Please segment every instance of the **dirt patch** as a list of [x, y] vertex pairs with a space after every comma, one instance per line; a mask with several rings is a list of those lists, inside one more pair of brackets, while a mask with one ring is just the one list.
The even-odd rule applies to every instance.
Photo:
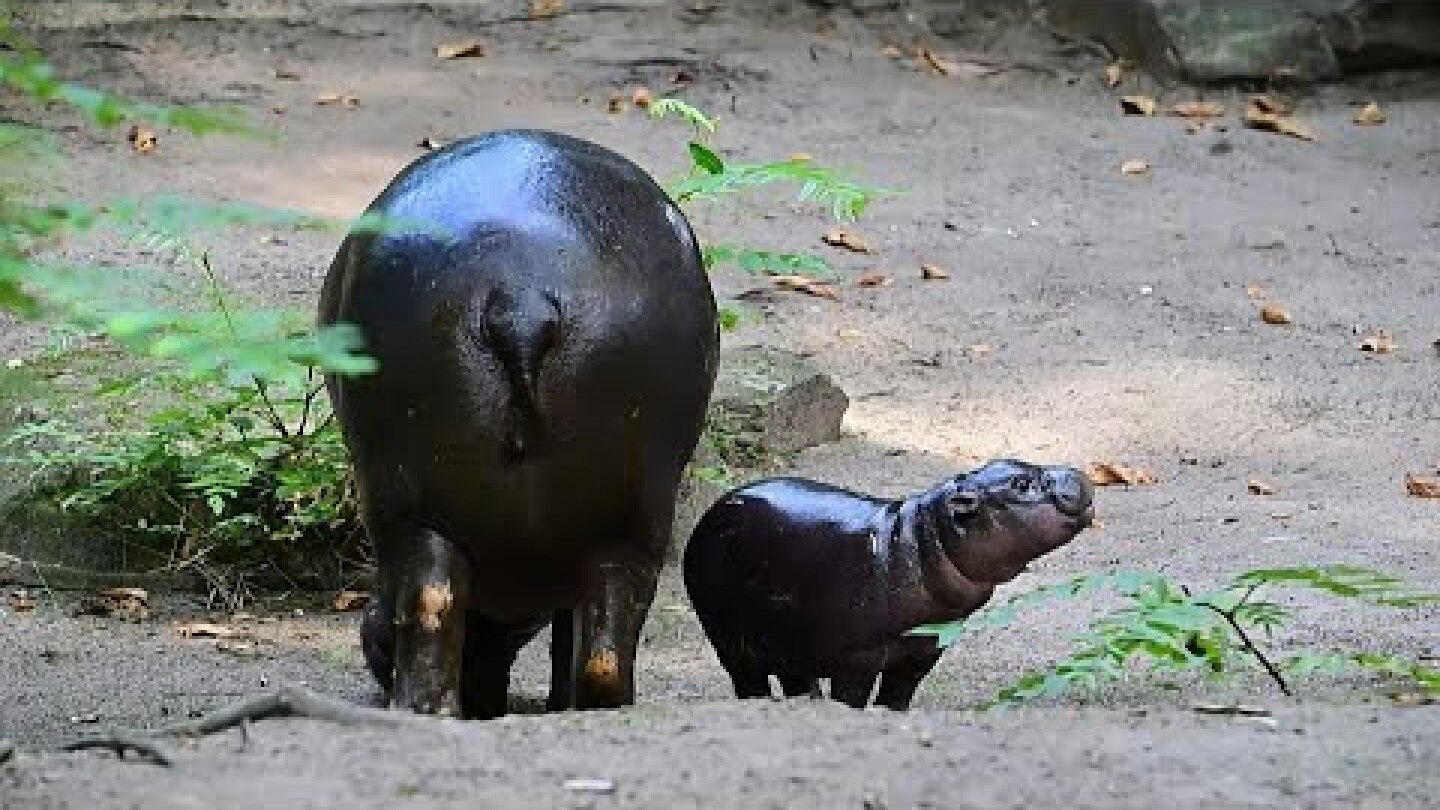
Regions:
[[[642, 83], [660, 94], [685, 70], [684, 97], [722, 116], [721, 152], [753, 160], [804, 152], [906, 193], [881, 204], [856, 228], [875, 254], [829, 252], [841, 273], [838, 302], [786, 291], [727, 269], [714, 278], [723, 299], [748, 291], [745, 324], [727, 343], [777, 345], [805, 353], [851, 396], [844, 440], [801, 454], [795, 472], [887, 496], [914, 490], [981, 459], [1007, 454], [1052, 463], [1121, 462], [1156, 472], [1156, 486], [1101, 491], [1099, 528], [1006, 588], [1010, 594], [1078, 572], [1143, 567], [1200, 586], [1249, 567], [1324, 561], [1372, 565], [1440, 589], [1437, 502], [1406, 496], [1403, 475], [1440, 466], [1440, 326], [1440, 164], [1434, 78], [1410, 77], [1328, 88], [1302, 100], [1298, 113], [1319, 135], [1314, 144], [1239, 127], [1242, 97], [1220, 94], [1232, 116], [1190, 134], [1176, 117], [1125, 118], [1095, 65], [938, 76], [884, 53], [887, 33], [844, 15], [761, 15], [664, 3], [582, 4], [551, 20], [526, 19], [525, 4], [291, 3], [202, 5], [176, 17], [92, 21], [113, 4], [67, 4], [77, 15], [44, 36], [65, 76], [160, 100], [228, 100], [276, 128], [282, 145], [161, 133], [156, 150], [141, 156], [117, 133], [76, 130], [43, 115], [72, 158], [44, 180], [90, 201], [176, 192], [355, 215], [427, 137], [445, 139], [500, 126], [555, 127], [620, 149], [663, 178], [683, 169], [682, 133], [605, 107], [610, 95]], [[171, 771], [94, 754], [21, 758], [0, 776], [7, 803], [249, 806], [257, 794], [315, 806], [388, 806], [410, 797], [432, 804], [798, 806], [1031, 805], [1424, 805], [1437, 791], [1435, 709], [1392, 709], [1366, 678], [1311, 683], [1298, 706], [1274, 700], [1263, 681], [1162, 689], [1139, 677], [1091, 698], [1101, 709], [1063, 705], [993, 716], [956, 711], [1062, 653], [1092, 607], [1046, 607], [949, 653], [903, 717], [807, 703], [735, 703], [671, 572], [667, 572], [639, 660], [640, 707], [616, 713], [509, 718], [426, 735], [361, 733], [300, 721], [273, 721], [204, 742]], [[375, 692], [359, 661], [353, 614], [331, 615], [308, 605], [259, 606], [247, 654], [174, 633], [174, 622], [210, 614], [187, 602], [163, 603], [144, 625], [69, 616], [70, 601], [43, 594], [36, 615], [0, 614], [0, 736], [45, 745], [99, 724], [150, 727], [284, 680], [367, 702]], [[310, 308], [337, 240], [331, 235], [239, 232], [196, 236], [243, 295]], [[1361, 612], [1298, 596], [1304, 617], [1274, 644], [1434, 655], [1440, 648], [1440, 610]], [[694, 214], [704, 237], [771, 248], [826, 250], [822, 214], [751, 204]], [[543, 639], [526, 650], [515, 675], [516, 710], [536, 712], [547, 678]], [[1277, 726], [1193, 716], [1192, 701], [1241, 698], [1277, 709]], [[100, 239], [70, 253], [120, 266], [145, 257]], [[475, 36], [486, 48], [479, 59], [437, 60], [434, 45]], [[9, 324], [0, 333], [0, 357], [30, 352], [37, 334]], [[1356, 105], [1376, 98], [1388, 112], [1385, 126], [1353, 126]], [[614, 794], [566, 791], [565, 779], [614, 779]], [[1359, 342], [1383, 328], [1399, 350], [1362, 353]], [[1260, 304], [1284, 305], [1290, 326], [1264, 324]], [[355, 96], [357, 106], [314, 104], [325, 92]], [[948, 280], [922, 280], [925, 263], [944, 267]], [[879, 271], [895, 279], [882, 287], [855, 283]], [[1119, 172], [1133, 158], [1150, 164], [1143, 176]], [[1249, 479], [1265, 480], [1274, 494], [1250, 494]]]

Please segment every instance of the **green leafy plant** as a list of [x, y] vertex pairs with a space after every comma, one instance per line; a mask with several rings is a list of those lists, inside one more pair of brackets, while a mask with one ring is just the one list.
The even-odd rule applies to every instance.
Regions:
[[[847, 178], [835, 170], [817, 165], [806, 156], [761, 163], [728, 163], [709, 144], [717, 129], [717, 121], [694, 106], [677, 98], [659, 98], [650, 103], [649, 114], [657, 120], [673, 116], [691, 125], [693, 138], [686, 143], [691, 165], [689, 173], [670, 187], [671, 194], [681, 206], [702, 202], [718, 202], [752, 189], [778, 184], [791, 184], [799, 187], [797, 198], [801, 202], [826, 206], [834, 219], [841, 222], [852, 222], [859, 218], [875, 199], [895, 192], [862, 184]], [[719, 244], [704, 247], [703, 254], [708, 267], [734, 261], [745, 272], [756, 274], [790, 274], [801, 272], [833, 275], [833, 270], [824, 258], [814, 254], [769, 251], [740, 246]]]
[[[256, 328], [258, 321], [239, 319], [206, 254], [193, 254], [179, 239], [164, 237], [154, 243], [168, 245], [201, 274], [210, 307], [199, 332], [166, 334], [151, 344], [154, 350], [142, 370], [113, 376], [95, 388], [90, 418], [57, 417], [21, 426], [4, 439], [8, 462], [27, 464], [39, 474], [68, 474], [53, 491], [61, 508], [120, 529], [141, 546], [164, 552], [167, 567], [193, 566], [202, 571], [237, 569], [253, 574], [268, 569], [290, 580], [319, 585], [318, 571], [341, 572], [363, 555], [362, 537], [349, 488], [349, 463], [315, 367], [292, 362], [275, 365], [258, 349], [256, 362], [215, 365], [201, 361], [207, 352], [193, 344], [167, 351], [174, 341], [200, 340], [233, 348], [247, 343], [246, 329]], [[299, 315], [276, 313], [275, 327], [286, 333]], [[135, 402], [158, 403], [151, 411], [136, 414]]]
[[1295, 617], [1295, 608], [1257, 597], [1263, 588], [1300, 587], [1375, 606], [1409, 608], [1440, 602], [1440, 594], [1414, 593], [1396, 578], [1370, 569], [1343, 565], [1262, 569], [1242, 573], [1215, 589], [1196, 593], [1157, 574], [1127, 571], [1100, 575], [1083, 575], [1015, 598], [963, 621], [915, 628], [912, 633], [937, 636], [937, 643], [948, 647], [973, 629], [1008, 625], [1023, 608], [1056, 599], [1073, 599], [1108, 587], [1128, 600], [1125, 605], [1092, 621], [1076, 641], [1079, 649], [1046, 670], [1029, 673], [997, 694], [993, 705], [1006, 705], [1087, 688], [1124, 677], [1136, 663], [1147, 663], [1151, 674], [1201, 673], [1213, 678], [1227, 678], [1246, 668], [1259, 668], [1286, 695], [1294, 694], [1288, 676], [1339, 672], [1351, 667], [1406, 678], [1428, 690], [1440, 691], [1440, 670], [1392, 656], [1363, 652], [1317, 654], [1302, 652], [1275, 659], [1259, 645]]

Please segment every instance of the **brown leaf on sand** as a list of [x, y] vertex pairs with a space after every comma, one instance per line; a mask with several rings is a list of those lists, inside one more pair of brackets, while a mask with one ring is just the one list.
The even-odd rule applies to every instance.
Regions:
[[873, 272], [862, 275], [858, 278], [856, 282], [858, 286], [865, 287], [879, 287], [886, 286], [892, 283], [893, 279], [890, 275], [879, 272]]
[[928, 49], [922, 48], [917, 50], [917, 56], [924, 65], [931, 71], [942, 76], [947, 76], [953, 74], [955, 66], [951, 63]]
[[564, 11], [565, 6], [563, 0], [533, 0], [530, 7], [530, 17], [534, 19], [540, 19], [553, 17], [558, 15]]
[[1289, 311], [1283, 307], [1275, 304], [1267, 304], [1260, 309], [1260, 317], [1263, 322], [1270, 325], [1288, 325], [1293, 323], [1293, 318]]
[[22, 589], [11, 591], [6, 597], [6, 603], [9, 609], [17, 613], [24, 613], [33, 611], [37, 605], [36, 599], [27, 591]]
[[610, 97], [607, 102], [607, 111], [612, 114], [618, 114], [624, 111], [629, 100], [626, 96], [617, 94]]
[[1440, 499], [1440, 480], [1433, 478], [1410, 474], [1407, 474], [1404, 480], [1407, 494], [1413, 497], [1429, 499]]
[[1094, 486], [1111, 486], [1115, 485], [1134, 486], [1155, 485], [1159, 480], [1152, 472], [1118, 463], [1110, 462], [1095, 462], [1086, 471], [1086, 476]]
[[213, 623], [196, 621], [181, 624], [175, 629], [182, 637], [191, 638], [230, 638], [238, 635], [239, 630], [235, 627]]
[[1125, 175], [1143, 175], [1150, 173], [1150, 166], [1147, 161], [1140, 159], [1130, 159], [1121, 164], [1120, 168], [1120, 172]]
[[1275, 491], [1273, 487], [1267, 483], [1254, 479], [1247, 481], [1247, 490], [1250, 494], [1266, 496], [1273, 495]]
[[155, 133], [138, 125], [132, 125], [127, 132], [127, 140], [136, 152], [142, 154], [148, 154], [154, 151], [158, 144], [158, 138]]
[[871, 248], [863, 238], [854, 232], [842, 229], [835, 229], [822, 234], [821, 241], [828, 245], [860, 253], [872, 253]]
[[653, 96], [650, 90], [644, 86], [637, 86], [633, 91], [631, 97], [631, 102], [637, 107], [643, 109], [648, 109], [653, 101]]
[[370, 593], [366, 591], [342, 590], [335, 597], [332, 603], [333, 609], [338, 612], [345, 612], [358, 610], [364, 607], [370, 601]]
[[1105, 68], [1105, 82], [1107, 86], [1113, 88], [1118, 86], [1123, 79], [1126, 67], [1123, 62], [1116, 62], [1109, 65]]
[[833, 285], [802, 275], [797, 274], [793, 275], [779, 275], [771, 277], [773, 282], [779, 288], [837, 301], [839, 300], [839, 296]]
[[103, 589], [82, 603], [77, 611], [79, 615], [96, 615], [138, 622], [149, 618], [148, 592], [141, 588], [116, 587]]
[[1268, 96], [1257, 96], [1251, 100], [1244, 113], [1244, 122], [1246, 126], [1259, 130], [1273, 132], [1307, 141], [1316, 141], [1316, 135], [1309, 126], [1285, 113], [1273, 112], [1274, 107], [1259, 102], [1260, 99], [1268, 99]]
[[1386, 354], [1394, 352], [1398, 347], [1394, 339], [1387, 331], [1381, 330], [1375, 334], [1365, 338], [1357, 345], [1360, 351], [1378, 354]]
[[435, 47], [435, 54], [438, 58], [446, 60], [471, 57], [480, 57], [484, 55], [484, 49], [480, 42], [474, 39], [467, 39], [451, 42], [443, 43]]
[[946, 269], [939, 265], [934, 263], [923, 263], [920, 269], [922, 279], [931, 281], [936, 280], [945, 280], [950, 278], [950, 274]]
[[1287, 116], [1293, 113], [1293, 107], [1285, 101], [1274, 96], [1263, 94], [1251, 96], [1247, 106], [1261, 112], [1281, 116]]
[[353, 96], [332, 92], [320, 94], [315, 100], [315, 104], [323, 106], [337, 106], [349, 109], [357, 108], [359, 104], [359, 99]]
[[1372, 101], [1368, 103], [1360, 110], [1356, 114], [1352, 120], [1356, 125], [1367, 126], [1376, 126], [1384, 124], [1387, 120], [1387, 116], [1377, 103]]
[[894, 45], [886, 45], [881, 50], [881, 55], [894, 59], [903, 59], [905, 55], [904, 51], [900, 48]]
[[1121, 108], [1125, 115], [1150, 116], [1154, 115], [1157, 108], [1157, 103], [1154, 98], [1143, 95], [1127, 95], [1120, 98]]
[[1199, 119], [1218, 118], [1223, 116], [1225, 112], [1224, 103], [1213, 101], [1188, 101], [1179, 102], [1172, 106], [1170, 114], [1189, 119]]

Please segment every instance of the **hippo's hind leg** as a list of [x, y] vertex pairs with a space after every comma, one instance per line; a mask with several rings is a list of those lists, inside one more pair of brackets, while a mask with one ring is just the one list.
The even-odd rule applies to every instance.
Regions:
[[433, 531], [423, 529], [403, 534], [379, 534], [376, 544], [382, 569], [390, 572], [393, 593], [394, 677], [390, 703], [396, 707], [429, 714], [459, 715], [460, 711], [460, 686], [470, 574], [467, 561], [446, 538]]
[[714, 631], [707, 627], [707, 634], [720, 662], [730, 679], [737, 698], [744, 699], [773, 697], [769, 676], [766, 668], [759, 659], [755, 640], [732, 634], [718, 628]]
[[638, 555], [606, 560], [599, 564], [595, 595], [572, 611], [569, 633], [570, 649], [568, 656], [563, 648], [567, 633], [561, 629], [552, 643], [553, 673], [558, 676], [567, 668], [570, 677], [553, 679], [551, 695], [546, 704], [553, 709], [575, 708], [583, 709], [620, 707], [634, 703], [634, 663], [642, 627], [654, 596], [663, 555]]
[[[908, 709], [918, 686], [939, 660], [943, 651], [939, 649], [922, 649], [906, 655], [891, 663], [883, 670], [878, 691], [875, 698], [875, 704], [896, 711], [904, 711]], [[933, 641], [926, 639], [922, 643], [934, 648]]]

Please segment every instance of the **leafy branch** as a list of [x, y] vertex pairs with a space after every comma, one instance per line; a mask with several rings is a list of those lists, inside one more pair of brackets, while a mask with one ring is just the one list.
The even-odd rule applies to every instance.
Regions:
[[[809, 157], [794, 157], [784, 160], [760, 163], [728, 163], [707, 143], [717, 128], [717, 121], [694, 106], [676, 98], [661, 98], [651, 102], [649, 113], [656, 120], [675, 116], [691, 126], [694, 137], [686, 144], [691, 167], [687, 175], [671, 185], [670, 191], [678, 203], [718, 202], [756, 188], [777, 184], [799, 185], [797, 201], [826, 206], [832, 217], [840, 222], [850, 222], [859, 218], [873, 201], [892, 192], [850, 180], [834, 170], [817, 165]], [[774, 252], [737, 246], [719, 245], [707, 247], [704, 252], [708, 267], [733, 261], [747, 273], [786, 274], [801, 271], [829, 274], [833, 272], [825, 259], [815, 254]]]
[[1052, 600], [1073, 598], [1109, 587], [1130, 601], [1125, 605], [1092, 621], [1076, 641], [1080, 648], [1047, 670], [1029, 673], [1000, 691], [993, 702], [1006, 705], [1044, 696], [1056, 696], [1076, 688], [1088, 688], [1123, 677], [1132, 662], [1146, 661], [1152, 673], [1206, 672], [1213, 677], [1226, 677], [1246, 666], [1259, 666], [1284, 695], [1294, 694], [1287, 677], [1356, 668], [1408, 679], [1427, 689], [1440, 690], [1440, 671], [1395, 657], [1366, 652], [1318, 655], [1301, 653], [1277, 660], [1268, 655], [1256, 641], [1257, 634], [1269, 639], [1296, 616], [1292, 607], [1255, 598], [1264, 587], [1301, 587], [1376, 606], [1405, 609], [1440, 602], [1440, 594], [1414, 593], [1398, 578], [1370, 569], [1345, 565], [1260, 569], [1240, 574], [1218, 588], [1196, 594], [1156, 574], [1129, 571], [1098, 575], [1084, 575], [1019, 596], [961, 622], [916, 627], [911, 633], [935, 636], [941, 646], [951, 646], [967, 633], [981, 627], [1001, 627], [1011, 622], [1021, 609]]

